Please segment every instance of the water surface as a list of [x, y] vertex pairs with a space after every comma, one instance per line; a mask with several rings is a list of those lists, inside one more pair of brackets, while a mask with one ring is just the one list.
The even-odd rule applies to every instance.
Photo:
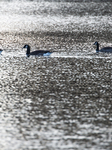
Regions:
[[[92, 2], [86, 3], [51, 2], [22, 1], [10, 2], [1, 1], [0, 4], [1, 11], [0, 12], [0, 37], [1, 47], [4, 51], [0, 58], [0, 110], [0, 148], [5, 150], [26, 149], [34, 150], [38, 149], [43, 150], [78, 150], [84, 150], [97, 149], [108, 150], [112, 149], [112, 77], [112, 54], [96, 54], [93, 44], [97, 39], [101, 43], [100, 47], [112, 45], [111, 39], [112, 26], [111, 3], [96, 3]], [[43, 57], [36, 58], [34, 57], [26, 58], [25, 52], [22, 48], [26, 43], [30, 45], [33, 51], [35, 49], [46, 49], [54, 52], [49, 58]]]

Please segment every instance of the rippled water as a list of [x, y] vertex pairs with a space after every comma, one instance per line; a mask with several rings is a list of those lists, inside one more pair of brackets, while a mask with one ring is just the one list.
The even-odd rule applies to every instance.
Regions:
[[[86, 3], [74, 3], [62, 2], [58, 3], [54, 2], [50, 3], [50, 2], [23, 1], [7, 2], [2, 1], [0, 4], [0, 39], [1, 47], [4, 51], [2, 55], [0, 55], [0, 106], [0, 149], [7, 150], [21, 150], [25, 149], [36, 150], [91, 150], [98, 149], [107, 150], [112, 150], [112, 54], [96, 54], [93, 44], [97, 39], [101, 43], [100, 47], [112, 45], [112, 16], [111, 3], [96, 3], [92, 2]], [[34, 57], [26, 58], [25, 51], [22, 47], [26, 43], [30, 44], [32, 49], [47, 49], [54, 52], [49, 58], [45, 57]]]

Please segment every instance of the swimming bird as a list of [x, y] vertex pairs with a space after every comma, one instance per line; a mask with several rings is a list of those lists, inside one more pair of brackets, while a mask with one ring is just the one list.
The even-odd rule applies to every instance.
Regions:
[[112, 53], [112, 47], [105, 47], [99, 50], [99, 43], [97, 41], [92, 45], [96, 45], [96, 52], [101, 52], [108, 53]]
[[24, 45], [24, 47], [22, 47], [27, 49], [26, 54], [28, 58], [30, 55], [41, 56], [50, 56], [50, 55], [52, 52], [45, 50], [39, 50], [31, 52], [30, 51], [30, 46], [28, 45]]
[[1, 54], [3, 50], [1, 48], [0, 50], [0, 54]]

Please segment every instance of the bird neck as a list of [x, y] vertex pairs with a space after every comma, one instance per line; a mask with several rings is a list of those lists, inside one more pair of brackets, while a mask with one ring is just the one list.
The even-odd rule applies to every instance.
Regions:
[[29, 55], [30, 53], [30, 45], [29, 47], [28, 45], [26, 54]]
[[97, 43], [96, 52], [99, 52], [99, 43]]

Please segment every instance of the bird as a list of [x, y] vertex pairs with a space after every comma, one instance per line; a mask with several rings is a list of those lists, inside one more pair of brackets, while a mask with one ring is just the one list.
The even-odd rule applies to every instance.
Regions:
[[27, 49], [26, 53], [27, 57], [30, 57], [30, 55], [41, 56], [50, 56], [50, 55], [52, 52], [45, 50], [38, 50], [31, 52], [30, 51], [30, 46], [26, 44], [26, 46], [25, 44], [23, 48], [26, 48]]
[[3, 50], [1, 48], [0, 50], [0, 54], [1, 54]]
[[112, 47], [105, 47], [99, 50], [99, 43], [97, 41], [92, 45], [96, 45], [96, 50], [97, 54], [99, 52], [109, 53], [112, 53]]

